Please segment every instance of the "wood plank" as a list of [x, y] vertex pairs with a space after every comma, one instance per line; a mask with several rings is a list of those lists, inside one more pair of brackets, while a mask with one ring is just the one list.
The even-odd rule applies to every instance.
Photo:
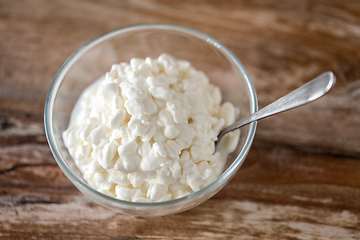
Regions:
[[[13, 1], [0, 0], [0, 239], [246, 239], [360, 239], [360, 111], [359, 99], [360, 91], [360, 3], [356, 1], [297, 1], [293, 0], [277, 1], [214, 1], [210, 0], [188, 1], [137, 0], [133, 1], [86, 1], [82, 0], [66, 1], [25, 0]], [[54, 76], [65, 60], [78, 48], [93, 38], [110, 30], [132, 24], [162, 22], [182, 25], [200, 30], [221, 41], [232, 50], [245, 65], [255, 85], [260, 107], [264, 106], [299, 86], [324, 71], [331, 70], [337, 77], [336, 87], [328, 95], [311, 104], [259, 122], [254, 144], [242, 168], [227, 186], [210, 200], [195, 208], [180, 214], [150, 219], [118, 214], [95, 204], [81, 194], [63, 174], [53, 158], [46, 141], [43, 125], [43, 114], [46, 95]]]

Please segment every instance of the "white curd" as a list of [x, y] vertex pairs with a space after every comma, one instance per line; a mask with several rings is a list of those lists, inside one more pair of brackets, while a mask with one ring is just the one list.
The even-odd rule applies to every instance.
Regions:
[[90, 186], [103, 193], [122, 200], [137, 202], [159, 202], [179, 198], [195, 192], [213, 182], [223, 170], [227, 155], [237, 147], [239, 132], [229, 133], [214, 155], [214, 143], [220, 130], [235, 121], [235, 108], [229, 101], [221, 105], [222, 97], [219, 88], [211, 84], [204, 73], [193, 68], [189, 62], [177, 59], [167, 54], [163, 54], [156, 59], [131, 59], [130, 63], [115, 64], [107, 74], [84, 91], [74, 108], [68, 128], [63, 134], [64, 143], [79, 169]]

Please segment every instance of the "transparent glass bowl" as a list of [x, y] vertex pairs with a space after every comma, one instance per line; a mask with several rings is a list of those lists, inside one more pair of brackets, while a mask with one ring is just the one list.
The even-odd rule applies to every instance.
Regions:
[[64, 173], [79, 190], [94, 201], [103, 206], [121, 213], [143, 216], [159, 216], [181, 212], [189, 209], [207, 200], [219, 191], [233, 177], [244, 161], [252, 143], [256, 128], [256, 122], [241, 128], [241, 136], [237, 148], [228, 158], [222, 174], [216, 181], [199, 191], [182, 198], [159, 203], [136, 203], [124, 201], [102, 194], [89, 186], [84, 180], [79, 170], [73, 161], [64, 145], [62, 138], [62, 132], [67, 128], [72, 110], [82, 91], [88, 86], [109, 71], [112, 64], [123, 62], [129, 62], [132, 57], [143, 58], [147, 57], [156, 58], [162, 53], [168, 53], [179, 59], [189, 60], [193, 66], [207, 75], [212, 83], [220, 87], [223, 97], [223, 101], [231, 101], [233, 105], [241, 110], [240, 118], [249, 115], [257, 110], [257, 102], [255, 90], [249, 77], [243, 65], [227, 48], [215, 39], [195, 30], [179, 26], [166, 24], [142, 24], [121, 28], [110, 32], [96, 38], [77, 50], [62, 66], [55, 77], [48, 93], [45, 106], [45, 130], [51, 150], [58, 164]]

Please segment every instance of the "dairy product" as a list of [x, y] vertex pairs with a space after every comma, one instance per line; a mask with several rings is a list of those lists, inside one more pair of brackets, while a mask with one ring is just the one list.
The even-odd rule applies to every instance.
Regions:
[[103, 193], [122, 200], [137, 202], [160, 202], [183, 197], [206, 186], [215, 180], [221, 174], [228, 153], [236, 148], [240, 132], [229, 133], [222, 141], [214, 155], [214, 143], [220, 130], [235, 121], [235, 108], [229, 101], [221, 105], [222, 97], [219, 88], [211, 84], [204, 73], [195, 69], [189, 62], [177, 59], [167, 54], [162, 54], [156, 59], [147, 58], [143, 59], [134, 58], [128, 63], [114, 64], [106, 75], [85, 90], [74, 108], [68, 128], [63, 134], [64, 143], [79, 169], [90, 186]]

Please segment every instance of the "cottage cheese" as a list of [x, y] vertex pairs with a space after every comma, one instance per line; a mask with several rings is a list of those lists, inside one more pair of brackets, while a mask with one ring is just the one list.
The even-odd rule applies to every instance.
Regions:
[[204, 73], [193, 68], [189, 62], [177, 59], [167, 54], [163, 54], [156, 59], [131, 59], [130, 63], [115, 64], [107, 74], [85, 90], [74, 108], [68, 128], [63, 134], [64, 143], [79, 169], [90, 186], [103, 193], [122, 200], [137, 202], [159, 202], [180, 198], [199, 190], [214, 181], [222, 172], [228, 153], [236, 148], [240, 132], [229, 133], [219, 146], [218, 151], [214, 154], [214, 143], [220, 130], [235, 121], [235, 108], [229, 101], [221, 105], [222, 97], [219, 88], [211, 84]]

